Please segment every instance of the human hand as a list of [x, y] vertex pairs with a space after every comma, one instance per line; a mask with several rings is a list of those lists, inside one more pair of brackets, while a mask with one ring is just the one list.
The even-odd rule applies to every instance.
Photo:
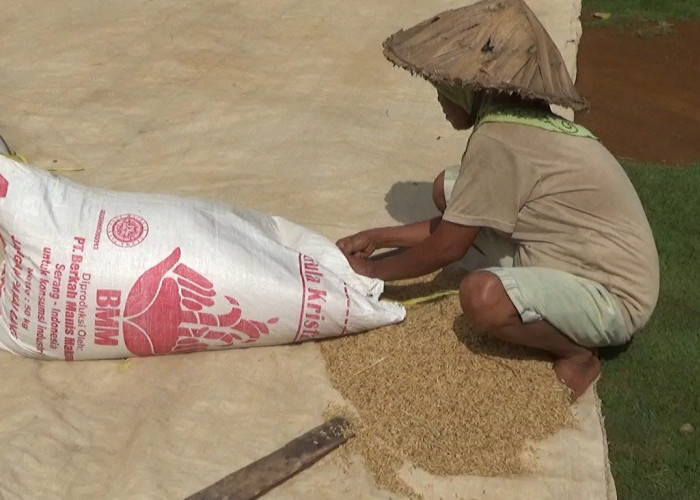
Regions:
[[346, 255], [347, 260], [351, 267], [356, 273], [364, 276], [371, 277], [371, 261], [367, 258], [356, 256], [350, 255]]
[[354, 257], [362, 259], [367, 259], [377, 248], [377, 244], [371, 230], [366, 230], [341, 239], [336, 242], [336, 244], [346, 257]]

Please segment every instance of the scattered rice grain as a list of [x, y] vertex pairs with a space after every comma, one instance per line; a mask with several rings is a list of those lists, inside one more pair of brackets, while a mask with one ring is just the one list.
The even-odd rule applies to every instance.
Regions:
[[[439, 476], [474, 474], [484, 476], [512, 475], [526, 472], [532, 467], [521, 458], [534, 451], [533, 444], [546, 438], [562, 428], [574, 425], [567, 392], [553, 374], [551, 360], [536, 351], [491, 340], [473, 331], [463, 319], [457, 296], [447, 296], [433, 301], [411, 306], [405, 322], [361, 334], [321, 342], [321, 348], [332, 381], [351, 407], [330, 407], [326, 415], [341, 415], [349, 420], [355, 433], [344, 453], [360, 454], [379, 485], [397, 493], [415, 497], [415, 493], [397, 476], [397, 470], [406, 462]], [[426, 278], [387, 284], [383, 298], [397, 300], [426, 296], [441, 290], [454, 289], [460, 277], [454, 272], [445, 271]]]

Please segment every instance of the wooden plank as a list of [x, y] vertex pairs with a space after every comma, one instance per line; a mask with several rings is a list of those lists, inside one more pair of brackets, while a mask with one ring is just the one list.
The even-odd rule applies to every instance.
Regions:
[[348, 421], [341, 417], [336, 417], [294, 439], [281, 448], [268, 455], [225, 477], [208, 487], [190, 496], [185, 500], [248, 500], [257, 498], [311, 465], [354, 435]]

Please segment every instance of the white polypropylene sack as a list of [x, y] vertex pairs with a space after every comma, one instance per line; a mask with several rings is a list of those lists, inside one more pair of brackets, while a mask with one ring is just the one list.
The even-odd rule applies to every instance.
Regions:
[[154, 194], [117, 192], [85, 187], [44, 171], [0, 156], [0, 231], [5, 249], [0, 290], [0, 347], [27, 357], [71, 360], [141, 356], [288, 343], [359, 332], [403, 320], [406, 312], [400, 304], [379, 300], [384, 282], [355, 274], [338, 248], [324, 237], [276, 216], [202, 200]]

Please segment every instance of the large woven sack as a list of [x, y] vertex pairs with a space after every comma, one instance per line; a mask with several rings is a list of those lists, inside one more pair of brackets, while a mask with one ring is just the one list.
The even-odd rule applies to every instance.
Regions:
[[142, 356], [289, 343], [359, 332], [404, 320], [405, 310], [400, 304], [379, 300], [384, 282], [356, 275], [333, 242], [283, 218], [203, 200], [148, 193], [127, 193], [90, 188], [0, 155], [0, 233], [5, 249], [0, 290], [0, 347], [18, 354], [35, 358], [72, 360]]

